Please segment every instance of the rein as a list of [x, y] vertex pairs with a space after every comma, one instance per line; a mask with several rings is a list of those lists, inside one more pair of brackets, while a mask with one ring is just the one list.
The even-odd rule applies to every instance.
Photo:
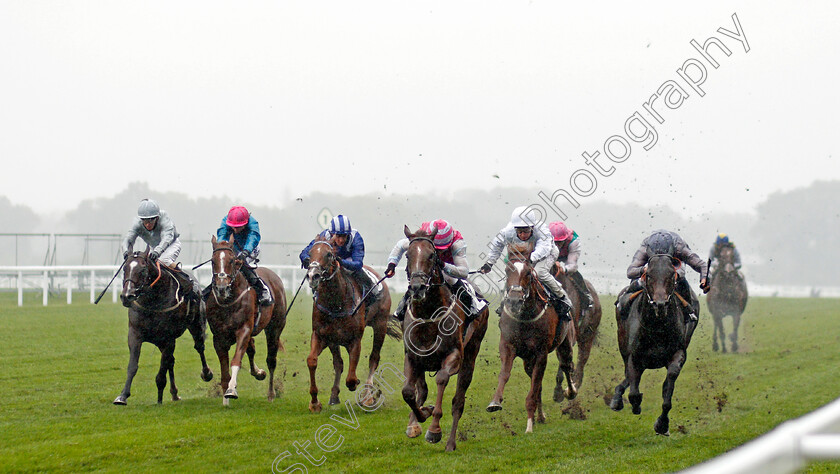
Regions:
[[[179, 281], [170, 273], [166, 273], [175, 283], [174, 304], [164, 309], [160, 309], [150, 308], [142, 305], [135, 299], [131, 304], [145, 311], [163, 313], [172, 311], [178, 308], [185, 301], [184, 297], [179, 295], [181, 286]], [[156, 263], [157, 265], [158, 275], [148, 287], [151, 290], [160, 279], [164, 272], [161, 269], [159, 259]], [[148, 285], [138, 285], [137, 293], [142, 293], [143, 289]], [[187, 310], [189, 311], [189, 301]]]

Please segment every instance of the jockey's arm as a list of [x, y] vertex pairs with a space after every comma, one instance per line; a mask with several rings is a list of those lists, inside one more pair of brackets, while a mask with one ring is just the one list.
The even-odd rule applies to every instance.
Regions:
[[139, 231], [142, 226], [140, 218], [136, 218], [132, 225], [129, 229], [124, 240], [122, 244], [122, 249], [123, 253], [131, 251], [133, 248], [134, 243], [139, 234]]
[[531, 254], [531, 261], [536, 262], [543, 259], [551, 254], [553, 250], [556, 250], [549, 228], [545, 224], [537, 226], [533, 226], [533, 232], [536, 237], [536, 242], [535, 247]]
[[443, 270], [445, 274], [458, 279], [466, 279], [469, 274], [469, 266], [466, 257], [466, 244], [461, 240], [454, 243], [451, 248], [453, 260], [453, 264], [446, 263]]
[[360, 234], [356, 233], [351, 244], [350, 257], [342, 259], [342, 265], [346, 268], [352, 271], [356, 271], [362, 268], [365, 252], [364, 242]]
[[566, 271], [572, 273], [578, 270], [578, 261], [581, 254], [581, 246], [578, 240], [573, 240], [569, 245], [569, 249], [565, 264]]
[[699, 255], [691, 251], [690, 247], [681, 239], [680, 239], [675, 242], [675, 254], [674, 256], [689, 266], [700, 274], [700, 279], [701, 281], [707, 278], [708, 272], [708, 266], [707, 261], [703, 260]]
[[161, 211], [158, 226], [160, 226], [160, 233], [161, 239], [159, 245], [154, 249], [158, 254], [162, 254], [174, 241], [177, 237], [177, 231], [174, 224], [167, 214]]
[[637, 250], [630, 265], [627, 270], [626, 274], [627, 278], [634, 280], [640, 278], [644, 271], [645, 266], [648, 260], [647, 253], [644, 246], [638, 250]]
[[[489, 243], [490, 250], [489, 254], [487, 258], [486, 263], [491, 266], [497, 261], [500, 256], [507, 241], [506, 233], [509, 229], [506, 227], [499, 231], [490, 244]], [[513, 232], [513, 228], [510, 228], [510, 232]]]

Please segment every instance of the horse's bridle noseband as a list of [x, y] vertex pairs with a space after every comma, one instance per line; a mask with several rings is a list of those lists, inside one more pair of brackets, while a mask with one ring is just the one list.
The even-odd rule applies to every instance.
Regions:
[[[211, 284], [216, 288], [217, 277], [221, 278], [230, 277], [231, 281], [234, 281], [236, 277], [241, 271], [241, 264], [232, 275], [228, 275], [227, 273], [223, 272], [212, 272], [212, 280]], [[231, 248], [224, 247], [220, 247], [213, 250], [213, 255], [220, 252], [225, 251], [229, 251], [233, 256], [235, 251]]]
[[[434, 246], [434, 243], [432, 239], [427, 237], [414, 237], [409, 240], [409, 246], [415, 242], [420, 241], [425, 241], [432, 245], [434, 261], [433, 264], [433, 271], [429, 274], [419, 271], [408, 274], [409, 286], [412, 279], [417, 278], [424, 280], [423, 286], [429, 287], [442, 285], [444, 283], [432, 283], [432, 278], [439, 273], [442, 281], [442, 275], [441, 270], [443, 263], [440, 259]], [[407, 267], [405, 271], [409, 271]]]
[[[669, 293], [666, 301], [670, 301], [673, 297], [676, 290], [676, 284], [679, 277], [678, 270], [681, 264], [674, 267], [672, 263], [674, 270], [674, 280], [675, 284]], [[649, 304], [654, 304], [653, 300], [647, 289], [647, 285], [646, 282], [643, 286], [644, 293], [648, 300]], [[671, 261], [674, 257], [668, 254], [655, 254], [648, 259], [648, 263], [652, 258], [659, 257], [668, 257]], [[645, 280], [646, 272], [646, 265], [641, 277], [639, 277], [643, 280]]]
[[[333, 264], [334, 270], [327, 276], [323, 276], [323, 271], [319, 274], [321, 277], [321, 282], [329, 281], [337, 274], [339, 267], [335, 254], [335, 249], [329, 242], [325, 241], [318, 241], [313, 244], [312, 248], [310, 248], [310, 256], [311, 254], [311, 250], [317, 245], [322, 244], [328, 246], [330, 250], [328, 253], [330, 260]], [[309, 268], [320, 268], [321, 266], [319, 262], [310, 262]], [[325, 265], [324, 270], [328, 267]]]

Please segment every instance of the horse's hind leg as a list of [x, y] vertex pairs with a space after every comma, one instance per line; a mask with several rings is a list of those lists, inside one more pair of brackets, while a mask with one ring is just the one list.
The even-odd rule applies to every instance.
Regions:
[[[415, 389], [415, 402], [418, 407], [422, 407], [428, 396], [428, 386], [425, 379], [425, 374], [421, 374], [417, 379], [414, 385]], [[406, 433], [409, 438], [414, 438], [418, 436], [422, 433], [422, 429], [418, 420], [413, 411], [411, 411], [410, 414]], [[427, 408], [427, 412], [431, 413], [431, 408]]]
[[628, 395], [628, 401], [630, 402], [632, 409], [632, 413], [637, 415], [641, 414], [641, 404], [643, 395], [639, 390], [639, 383], [644, 370], [644, 368], [636, 369], [631, 355], [628, 359], [626, 367], [626, 375], [629, 381], [629, 385], [630, 391]]
[[572, 400], [576, 398], [578, 393], [577, 387], [573, 379], [573, 366], [574, 362], [573, 355], [573, 341], [568, 334], [558, 346], [556, 350], [557, 357], [559, 362], [558, 373], [557, 377], [560, 378], [564, 373], [567, 384], [567, 389], [563, 394], [568, 400]]
[[128, 339], [128, 344], [130, 355], [127, 370], [127, 378], [123, 390], [112, 403], [116, 405], [127, 405], [127, 399], [130, 395], [130, 391], [133, 379], [137, 372], [142, 342], [136, 330], [129, 328]]
[[269, 324], [265, 329], [267, 348], [266, 364], [269, 372], [269, 380], [267, 396], [269, 401], [273, 401], [276, 395], [274, 383], [274, 378], [277, 361], [277, 353], [279, 349], [279, 334], [276, 328], [273, 324]]
[[667, 374], [662, 391], [663, 401], [661, 414], [655, 422], [654, 429], [657, 434], [667, 436], [669, 435], [669, 420], [668, 415], [672, 405], [672, 397], [675, 385], [675, 382], [679, 375], [682, 367], [685, 361], [685, 352], [679, 350], [673, 357], [667, 368]]
[[465, 406], [465, 394], [471, 383], [475, 367], [477, 352], [472, 355], [467, 347], [465, 357], [457, 377], [456, 391], [452, 401], [452, 426], [447, 444], [445, 448], [447, 452], [456, 450], [457, 428]]
[[619, 411], [623, 409], [624, 405], [623, 399], [623, 395], [625, 391], [629, 385], [629, 381], [626, 377], [624, 380], [615, 387], [615, 392], [610, 404], [610, 408], [615, 411]]
[[340, 403], [339, 395], [340, 391], [340, 382], [343, 371], [343, 360], [341, 354], [339, 345], [331, 345], [329, 348], [332, 354], [334, 370], [334, 383], [332, 387], [329, 405], [336, 405]]
[[213, 374], [207, 363], [205, 355], [206, 327], [206, 320], [200, 311], [196, 311], [196, 314], [192, 321], [188, 326], [188, 329], [194, 341], [194, 348], [200, 357], [202, 367], [201, 378], [203, 381], [208, 382], [213, 379]]
[[346, 380], [346, 386], [351, 391], [355, 391], [360, 383], [356, 373], [357, 368], [361, 353], [361, 337], [354, 341], [347, 347], [349, 359], [349, 363], [348, 374]]
[[372, 407], [376, 402], [377, 394], [373, 392], [373, 388], [374, 376], [379, 365], [381, 348], [384, 342], [387, 329], [387, 318], [382, 317], [375, 320], [373, 328], [374, 332], [372, 352], [369, 357], [369, 374], [365, 384], [365, 393], [362, 394], [361, 401], [362, 405], [366, 407]]
[[167, 381], [166, 379], [167, 373], [171, 373], [172, 384], [170, 390], [173, 400], [180, 400], [177, 394], [177, 388], [174, 384], [174, 357], [175, 341], [173, 340], [172, 342], [162, 347], [161, 348], [161, 359], [159, 371], [156, 377], [156, 383], [158, 390], [158, 404], [162, 403], [163, 390], [165, 389]]
[[[404, 362], [404, 373], [406, 377], [401, 392], [404, 400], [411, 410], [411, 414], [406, 432], [406, 435], [410, 438], [418, 437], [422, 430], [419, 424], [425, 421], [431, 414], [431, 410], [426, 407], [421, 407], [428, 392], [425, 382], [425, 374], [416, 369], [407, 355]], [[421, 393], [420, 386], [421, 382], [424, 389]]]
[[[580, 333], [577, 346], [578, 350], [577, 359], [573, 373], [573, 379], [576, 389], [580, 389], [584, 375], [584, 369], [589, 359], [596, 335], [597, 331], [591, 327], [592, 314], [582, 321]], [[557, 391], [559, 388], [559, 383], [555, 390], [555, 401], [562, 401], [556, 399]]]
[[255, 356], [256, 352], [255, 347], [255, 343], [253, 338], [249, 338], [248, 345], [246, 351], [249, 361], [250, 368], [250, 372], [253, 377], [258, 380], [264, 380], [266, 376], [266, 372], [258, 367], [255, 362]]

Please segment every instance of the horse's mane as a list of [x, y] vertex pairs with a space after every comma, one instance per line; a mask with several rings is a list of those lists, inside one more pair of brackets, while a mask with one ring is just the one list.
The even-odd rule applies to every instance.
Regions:
[[533, 243], [528, 242], [523, 242], [519, 243], [512, 243], [507, 245], [508, 255], [508, 260], [528, 260], [530, 256], [534, 249]]

